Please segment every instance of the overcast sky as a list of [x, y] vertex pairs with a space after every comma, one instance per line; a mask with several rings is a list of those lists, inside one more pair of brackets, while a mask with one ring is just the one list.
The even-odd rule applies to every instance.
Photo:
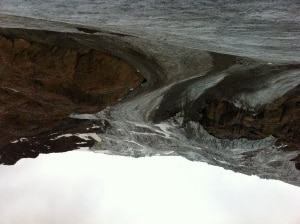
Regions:
[[32, 224], [36, 223], [49, 224], [61, 223], [114, 224], [195, 224], [217, 223], [224, 224], [300, 224], [300, 188], [277, 181], [262, 180], [254, 176], [250, 177], [198, 162], [192, 162], [180, 157], [167, 157], [135, 158], [112, 156], [82, 151], [75, 151], [59, 154], [40, 155], [37, 159], [23, 159], [14, 166], [0, 166], [0, 224]]

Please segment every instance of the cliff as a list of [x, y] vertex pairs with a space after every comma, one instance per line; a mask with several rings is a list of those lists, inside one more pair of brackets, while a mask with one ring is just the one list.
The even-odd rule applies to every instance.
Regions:
[[[94, 113], [99, 111], [125, 97], [129, 93], [131, 89], [136, 88], [143, 80], [143, 76], [125, 61], [102, 52], [81, 46], [70, 48], [66, 48], [56, 45], [40, 43], [34, 41], [17, 38], [0, 36], [0, 121], [1, 125], [0, 134], [0, 148], [4, 150], [11, 141], [30, 136], [38, 135], [57, 126], [63, 126], [62, 123], [71, 113]], [[1, 160], [5, 163], [11, 163], [5, 161], [5, 157], [2, 155]], [[62, 146], [63, 150], [67, 150], [68, 147]]]

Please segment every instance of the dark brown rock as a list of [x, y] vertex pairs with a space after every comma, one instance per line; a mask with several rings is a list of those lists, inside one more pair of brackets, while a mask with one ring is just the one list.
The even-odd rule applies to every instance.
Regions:
[[22, 39], [8, 38], [2, 36], [0, 39], [0, 125], [0, 151], [7, 151], [9, 147], [16, 148], [16, 145], [12, 146], [10, 142], [22, 137], [38, 135], [52, 127], [61, 122], [72, 113], [91, 113], [99, 111], [127, 95], [131, 88], [135, 88], [143, 81], [143, 77], [132, 67], [124, 61], [107, 54], [91, 49], [81, 47], [77, 49], [66, 48], [34, 42]]
[[199, 113], [199, 121], [208, 131], [210, 133], [219, 138], [227, 138], [232, 139], [237, 138], [260, 139], [272, 135], [278, 139], [278, 144], [286, 145], [285, 150], [296, 150], [300, 149], [300, 85], [272, 103], [266, 105], [255, 112], [236, 107], [235, 105], [223, 99], [218, 99], [206, 100], [200, 107], [198, 111]]
[[1, 151], [0, 163], [8, 165], [12, 165], [16, 163], [19, 159], [24, 158], [33, 158], [37, 157], [41, 153], [45, 153], [64, 152], [80, 148], [81, 147], [92, 147], [96, 142], [94, 138], [90, 137], [91, 133], [103, 133], [110, 128], [110, 124], [105, 120], [81, 120], [69, 118], [66, 118], [62, 120], [53, 124], [48, 127], [42, 125], [41, 129], [47, 129], [38, 133], [33, 134], [35, 135], [29, 135], [10, 142], [1, 147], [0, 153]]

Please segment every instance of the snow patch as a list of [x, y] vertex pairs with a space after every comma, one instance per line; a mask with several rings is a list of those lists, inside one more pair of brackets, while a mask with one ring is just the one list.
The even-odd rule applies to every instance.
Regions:
[[98, 117], [93, 114], [70, 114], [69, 117], [72, 118], [76, 119], [89, 120], [98, 120]]
[[174, 151], [170, 151], [168, 152], [164, 152], [164, 155], [169, 155], [174, 153]]
[[223, 160], [217, 160], [215, 157], [214, 160], [222, 164], [231, 165], [231, 164]]
[[79, 143], [75, 143], [79, 145], [86, 144], [86, 142], [77, 142]]
[[101, 142], [101, 138], [95, 133], [86, 133], [84, 134], [76, 134], [76, 136], [84, 140], [88, 140], [86, 141], [90, 140], [91, 137], [93, 139], [97, 142]]
[[4, 87], [2, 86], [3, 89], [7, 89], [17, 93], [19, 93], [19, 91], [15, 89], [7, 87]]
[[63, 137], [68, 137], [75, 136], [87, 141], [91, 140], [92, 139], [96, 141], [97, 142], [101, 142], [101, 138], [95, 133], [85, 133], [83, 134], [77, 133], [73, 134], [66, 134], [60, 135], [54, 138], [49, 139], [52, 140], [56, 140]]
[[163, 132], [159, 131], [159, 132], [164, 134], [167, 138], [170, 138], [171, 136], [171, 132], [168, 131], [168, 129], [172, 127], [172, 126], [166, 123], [159, 123], [161, 124], [156, 124], [153, 126], [159, 127], [162, 131]]
[[102, 127], [94, 124], [93, 125], [93, 126], [89, 128], [86, 128], [86, 130], [95, 129], [101, 128]]
[[25, 142], [29, 140], [26, 138], [20, 138], [19, 140], [11, 141], [10, 143], [14, 144], [20, 142]]
[[51, 140], [56, 140], [63, 137], [67, 137], [76, 136], [73, 134], [63, 134], [65, 135], [60, 135], [54, 138], [49, 139]]

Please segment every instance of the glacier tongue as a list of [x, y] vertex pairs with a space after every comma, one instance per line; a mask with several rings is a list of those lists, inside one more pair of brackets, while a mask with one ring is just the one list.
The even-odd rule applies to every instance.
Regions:
[[174, 116], [159, 122], [152, 122], [153, 115], [150, 111], [157, 111], [163, 101], [161, 95], [165, 96], [172, 88], [172, 86], [167, 86], [162, 88], [143, 94], [115, 105], [93, 115], [73, 115], [74, 118], [81, 119], [105, 119], [112, 126], [103, 133], [98, 135], [101, 139], [101, 144], [94, 145], [91, 150], [108, 154], [113, 154], [136, 157], [160, 155], [162, 156], [175, 155], [180, 155], [190, 160], [202, 161], [236, 171], [250, 175], [257, 175], [264, 178], [280, 179], [290, 183], [298, 185], [300, 181], [299, 172], [295, 168], [294, 163], [288, 161], [297, 155], [297, 151], [285, 152], [282, 149], [282, 145], [276, 146], [276, 137], [270, 136], [255, 140], [250, 140], [245, 138], [233, 139], [222, 139], [215, 137], [207, 132], [200, 123], [185, 120], [184, 111], [178, 113]]

